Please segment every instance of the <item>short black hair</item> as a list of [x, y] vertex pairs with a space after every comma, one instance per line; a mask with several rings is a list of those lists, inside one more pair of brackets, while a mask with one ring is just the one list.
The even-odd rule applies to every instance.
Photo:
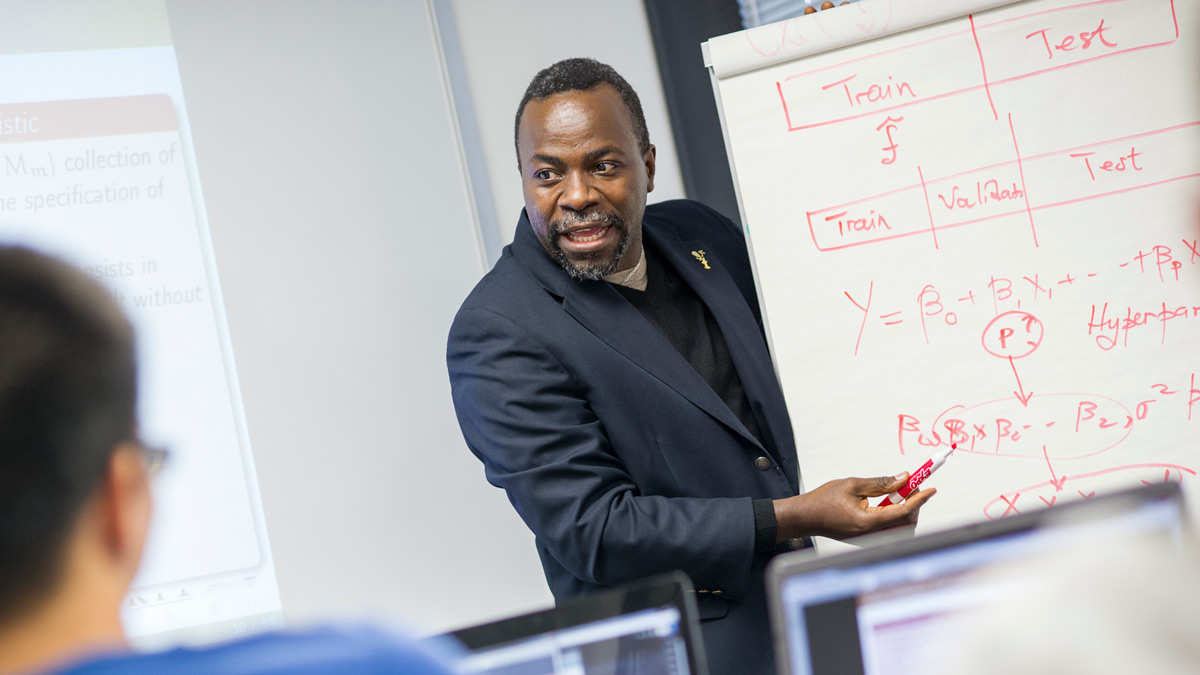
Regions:
[[136, 372], [133, 330], [112, 297], [97, 283], [69, 264], [25, 248], [0, 245], [0, 620], [35, 606], [61, 579], [66, 541], [84, 506], [102, 480], [114, 446], [136, 434]]
[[588, 90], [601, 84], [608, 84], [616, 89], [629, 112], [634, 133], [638, 140], [640, 154], [644, 155], [651, 147], [643, 110], [638, 95], [623, 77], [610, 66], [590, 58], [577, 57], [562, 60], [538, 72], [530, 82], [518, 107], [515, 119], [514, 142], [520, 167], [519, 130], [524, 111], [528, 103], [534, 99], [542, 100], [559, 93]]

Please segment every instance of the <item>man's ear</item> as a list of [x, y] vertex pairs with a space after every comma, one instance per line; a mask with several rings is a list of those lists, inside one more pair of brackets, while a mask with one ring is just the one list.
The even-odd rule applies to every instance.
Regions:
[[141, 448], [133, 442], [126, 442], [116, 446], [110, 458], [99, 496], [101, 503], [101, 524], [105, 547], [115, 562], [125, 568], [130, 578], [136, 571], [142, 556], [149, 527], [151, 511], [151, 497], [150, 480]]
[[644, 160], [648, 178], [647, 187], [647, 192], [653, 191], [654, 187], [654, 182], [656, 163], [656, 148], [652, 143], [643, 158]]

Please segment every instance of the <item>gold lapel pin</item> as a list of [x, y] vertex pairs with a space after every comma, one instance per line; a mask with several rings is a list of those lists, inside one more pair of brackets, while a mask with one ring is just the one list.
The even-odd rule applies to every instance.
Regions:
[[706, 259], [704, 250], [699, 250], [697, 251], [692, 251], [691, 254], [703, 265], [704, 269], [711, 269]]

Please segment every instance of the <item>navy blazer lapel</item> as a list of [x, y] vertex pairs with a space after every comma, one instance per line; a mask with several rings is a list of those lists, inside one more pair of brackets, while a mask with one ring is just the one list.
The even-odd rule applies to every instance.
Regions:
[[[703, 410], [756, 445], [761, 445], [699, 374], [662, 334], [608, 282], [579, 282], [568, 277], [559, 264], [550, 257], [534, 234], [523, 211], [512, 246], [513, 253], [527, 270], [549, 291], [563, 299], [563, 308], [591, 333]], [[738, 293], [731, 280], [729, 286]]]
[[775, 371], [759, 324], [722, 260], [721, 253], [706, 247], [703, 241], [683, 241], [666, 227], [644, 227], [643, 235], [708, 307], [722, 332], [747, 398], [763, 407], [764, 415], [758, 415], [759, 426], [770, 435], [776, 449], [785, 456], [795, 453], [788, 443], [786, 448], [778, 440], [790, 438], [790, 430], [778, 429], [770, 425], [773, 420], [789, 420], [777, 383], [773, 380]]

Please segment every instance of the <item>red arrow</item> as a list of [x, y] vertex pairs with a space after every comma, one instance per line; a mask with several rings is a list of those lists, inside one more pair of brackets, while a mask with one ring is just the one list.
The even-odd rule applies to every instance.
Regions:
[[1045, 445], [1043, 445], [1043, 453], [1052, 476], [1051, 482], [1055, 487], [1056, 492], [1062, 491], [1064, 482], [1068, 478], [1065, 476], [1060, 478], [1055, 475], [1053, 468], [1049, 460], [1047, 450]]
[[1028, 402], [1034, 393], [1031, 390], [1027, 395], [1024, 391], [1019, 378], [1012, 355], [1007, 358], [1017, 380], [1019, 391], [1013, 392], [1024, 407], [1028, 407]]

